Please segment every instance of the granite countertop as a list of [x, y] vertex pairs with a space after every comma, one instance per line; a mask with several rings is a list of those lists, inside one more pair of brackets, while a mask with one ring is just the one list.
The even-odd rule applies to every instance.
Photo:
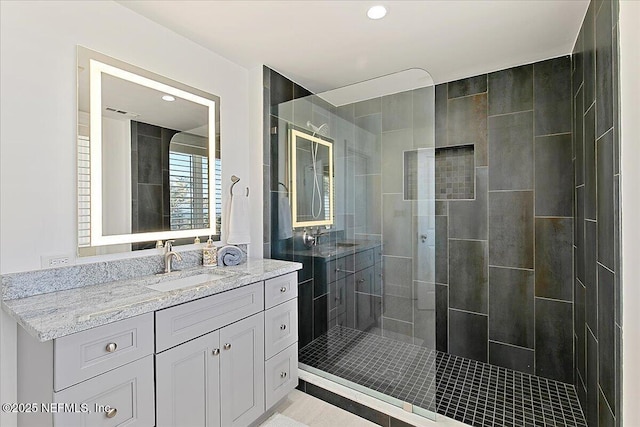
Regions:
[[[238, 266], [214, 267], [194, 267], [164, 275], [151, 275], [35, 295], [17, 299], [2, 300], [2, 307], [9, 314], [29, 333], [42, 342], [61, 337], [106, 324], [215, 294], [299, 270], [303, 266], [298, 263], [267, 259], [248, 259], [246, 263]], [[213, 273], [212, 280], [201, 284], [170, 291], [158, 291], [145, 287], [162, 282], [196, 275], [205, 273]]]
[[381, 242], [366, 240], [345, 240], [343, 241], [321, 244], [308, 249], [294, 250], [290, 252], [296, 256], [305, 257], [323, 258], [326, 261], [328, 261], [346, 256], [381, 246]]

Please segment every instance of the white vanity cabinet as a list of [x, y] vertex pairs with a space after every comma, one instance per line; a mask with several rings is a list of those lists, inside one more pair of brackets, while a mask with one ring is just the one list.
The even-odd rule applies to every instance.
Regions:
[[20, 327], [18, 334], [18, 402], [29, 405], [30, 412], [18, 411], [18, 426], [59, 427], [127, 426], [144, 427], [153, 426], [155, 419], [154, 408], [153, 317], [153, 312], [94, 328], [43, 343], [37, 342]]
[[[298, 340], [297, 271], [288, 274], [226, 291], [41, 343], [19, 327], [18, 352], [18, 402], [39, 404], [37, 413], [18, 414], [18, 426], [89, 427], [97, 426], [158, 427], [242, 427], [255, 422], [297, 386], [297, 344]], [[40, 404], [60, 404], [55, 413], [43, 412]]]
[[261, 312], [163, 352], [156, 356], [156, 389], [157, 427], [182, 426], [186, 427], [245, 426], [259, 417], [264, 411], [264, 350], [263, 313]]

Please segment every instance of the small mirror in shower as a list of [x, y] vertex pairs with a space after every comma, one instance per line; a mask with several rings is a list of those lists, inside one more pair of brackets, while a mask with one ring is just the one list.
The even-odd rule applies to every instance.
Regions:
[[321, 133], [317, 132], [311, 134], [295, 129], [290, 129], [290, 139], [291, 203], [293, 227], [318, 226], [327, 226], [333, 224], [334, 196], [333, 173], [333, 141], [325, 137], [320, 137]]

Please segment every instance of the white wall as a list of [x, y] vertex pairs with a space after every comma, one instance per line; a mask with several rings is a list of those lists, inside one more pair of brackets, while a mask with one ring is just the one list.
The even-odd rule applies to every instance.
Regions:
[[624, 425], [633, 426], [640, 424], [640, 366], [638, 359], [640, 352], [640, 311], [638, 307], [640, 300], [640, 289], [638, 285], [640, 276], [640, 221], [640, 193], [637, 186], [640, 181], [640, 169], [636, 166], [640, 155], [640, 100], [640, 27], [640, 2], [629, 0], [622, 0], [620, 4], [619, 32], [620, 36], [620, 90], [621, 112], [621, 187], [622, 233], [623, 307], [623, 345], [622, 364], [623, 376], [622, 405]]
[[[252, 194], [261, 194], [261, 168], [258, 172], [258, 180], [253, 180], [247, 156], [249, 149], [249, 101], [248, 70], [221, 57], [114, 2], [108, 1], [83, 1], [9, 2], [1, 1], [0, 6], [0, 124], [0, 274], [39, 269], [41, 254], [76, 254], [75, 134], [76, 129], [76, 48], [79, 44], [221, 97], [221, 128], [223, 167], [223, 195], [227, 196], [231, 175], [236, 174], [247, 182], [255, 183]], [[3, 313], [0, 319], [0, 402], [15, 402], [15, 324]], [[260, 250], [250, 249], [252, 255], [262, 255], [262, 230], [252, 238]], [[16, 420], [6, 414], [0, 414], [0, 425], [9, 426]], [[262, 205], [252, 202], [256, 217], [262, 219]]]

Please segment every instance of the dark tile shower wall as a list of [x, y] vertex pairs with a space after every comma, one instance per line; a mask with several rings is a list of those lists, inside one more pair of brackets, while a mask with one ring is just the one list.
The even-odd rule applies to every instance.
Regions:
[[571, 58], [561, 57], [436, 86], [436, 149], [473, 144], [475, 153], [475, 200], [437, 201], [436, 212], [437, 349], [461, 356], [569, 383], [573, 382], [573, 252], [573, 183], [571, 101]]
[[620, 406], [621, 374], [621, 294], [619, 198], [620, 162], [618, 108], [618, 2], [609, 0], [599, 1], [591, 0], [573, 51], [572, 77], [574, 146], [573, 155], [575, 166], [575, 236], [573, 249], [575, 254], [574, 309], [575, 386], [590, 427], [622, 425]]

